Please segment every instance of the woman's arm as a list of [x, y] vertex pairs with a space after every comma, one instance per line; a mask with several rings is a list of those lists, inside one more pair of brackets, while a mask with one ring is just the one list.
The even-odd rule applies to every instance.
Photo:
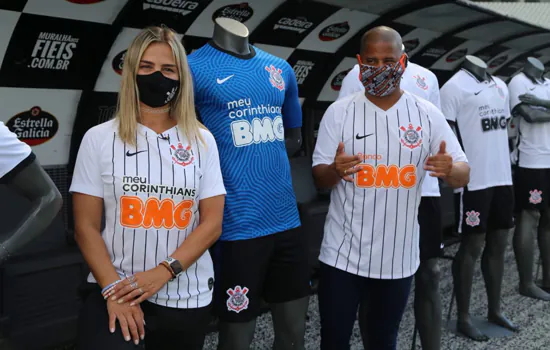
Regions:
[[199, 210], [200, 220], [199, 224], [196, 228], [174, 252], [171, 257], [178, 260], [182, 266], [184, 271], [205, 253], [204, 252], [214, 244], [222, 233], [222, 224], [224, 207], [225, 195], [217, 195], [219, 196], [210, 197], [199, 201]]
[[98, 283], [102, 288], [120, 279], [120, 278], [114, 267], [104, 242], [101, 236], [101, 221], [103, 205], [103, 199], [98, 197], [79, 193], [73, 193], [73, 211], [75, 222], [75, 239], [93, 275]]

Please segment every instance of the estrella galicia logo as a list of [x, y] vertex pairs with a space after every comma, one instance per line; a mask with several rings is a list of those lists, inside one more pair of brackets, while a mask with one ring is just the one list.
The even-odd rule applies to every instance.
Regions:
[[491, 68], [495, 68], [499, 66], [505, 62], [508, 58], [507, 54], [496, 58], [489, 62], [488, 67]]
[[462, 58], [466, 55], [468, 51], [467, 48], [463, 48], [465, 49], [458, 50], [453, 52], [446, 57], [446, 62], [451, 63], [456, 61]]
[[105, 1], [106, 0], [67, 0], [68, 2], [78, 4], [93, 4]]
[[230, 18], [238, 21], [242, 23], [246, 22], [248, 20], [252, 17], [254, 12], [252, 8], [250, 7], [248, 3], [244, 2], [239, 4], [233, 4], [222, 7], [215, 11], [212, 17], [213, 22], [216, 18], [221, 17]]
[[330, 25], [322, 29], [319, 34], [319, 39], [322, 41], [332, 41], [340, 38], [349, 32], [350, 28], [348, 21]]
[[405, 51], [408, 53], [416, 49], [419, 45], [419, 39], [412, 39], [410, 40], [404, 41], [403, 44], [405, 47]]
[[54, 137], [58, 130], [59, 124], [56, 118], [51, 114], [43, 110], [39, 106], [34, 106], [30, 110], [19, 113], [7, 121], [6, 125], [12, 132], [16, 134], [19, 139], [30, 146], [34, 146], [42, 144]]
[[125, 54], [127, 50], [124, 50], [116, 55], [113, 60], [112, 63], [112, 67], [115, 72], [120, 75], [122, 74], [122, 70], [125, 56]]
[[336, 91], [340, 91], [343, 80], [348, 73], [351, 69], [348, 69], [339, 73], [332, 79], [331, 84], [330, 84], [332, 89]]

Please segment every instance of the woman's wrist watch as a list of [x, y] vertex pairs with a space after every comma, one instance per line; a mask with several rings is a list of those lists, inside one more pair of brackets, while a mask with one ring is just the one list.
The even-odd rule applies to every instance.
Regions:
[[171, 273], [172, 273], [172, 278], [169, 280], [171, 281], [175, 280], [183, 271], [183, 268], [181, 264], [178, 260], [171, 257], [167, 257], [164, 261], [161, 262], [161, 264], [168, 268]]

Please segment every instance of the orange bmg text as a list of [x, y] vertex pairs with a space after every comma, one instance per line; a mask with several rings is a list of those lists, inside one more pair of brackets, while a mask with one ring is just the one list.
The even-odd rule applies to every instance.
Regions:
[[156, 229], [171, 229], [175, 227], [181, 230], [185, 229], [190, 224], [192, 216], [192, 209], [194, 202], [193, 200], [186, 200], [176, 203], [171, 199], [167, 198], [160, 200], [155, 197], [150, 197], [144, 202], [140, 197], [132, 196], [122, 196], [120, 199], [120, 222], [122, 226], [130, 228], [143, 228], [148, 229], [152, 227]]
[[361, 164], [357, 166], [362, 169], [355, 174], [355, 185], [360, 188], [369, 188], [373, 187], [380, 188], [395, 188], [393, 189], [404, 188], [408, 189], [416, 186], [416, 166], [411, 164], [400, 167], [396, 165], [388, 165], [382, 164], [375, 166], [368, 164]]

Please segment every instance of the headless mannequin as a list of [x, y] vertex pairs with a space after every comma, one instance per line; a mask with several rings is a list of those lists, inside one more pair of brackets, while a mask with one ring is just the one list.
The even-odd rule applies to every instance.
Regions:
[[[483, 251], [481, 266], [487, 293], [488, 305], [488, 321], [514, 331], [518, 329], [502, 314], [500, 306], [502, 281], [504, 266], [504, 256], [510, 229], [489, 231], [485, 234], [471, 234], [463, 235], [459, 250], [456, 255], [452, 265], [454, 285], [456, 295], [458, 316], [457, 330], [467, 336], [478, 341], [485, 341], [490, 339], [473, 325], [469, 312], [471, 293], [475, 263]], [[486, 71], [487, 65], [477, 57], [467, 55], [462, 67], [482, 82], [491, 79]]]
[[62, 202], [62, 197], [55, 185], [36, 160], [34, 161], [21, 170], [12, 178], [11, 177], [6, 185], [17, 193], [30, 201], [32, 205], [31, 210], [23, 221], [17, 227], [13, 232], [7, 234], [7, 239], [0, 243], [0, 264], [42, 233], [51, 223], [61, 208]]
[[[546, 208], [542, 211], [532, 210], [523, 210], [518, 216], [513, 242], [514, 250], [520, 278], [520, 295], [543, 300], [550, 301], [550, 279], [550, 208]], [[550, 100], [544, 100], [528, 94], [518, 96], [522, 102], [513, 109], [512, 114], [522, 117], [529, 123], [539, 123], [550, 122], [550, 111], [538, 108], [532, 108], [535, 106], [550, 108]], [[537, 58], [529, 57], [522, 71], [527, 77], [536, 82], [543, 82], [543, 78], [544, 66]], [[536, 233], [538, 233], [538, 240], [543, 269], [543, 276], [542, 289], [535, 284], [533, 274], [533, 270], [535, 251], [535, 246], [534, 242]]]
[[[439, 350], [441, 346], [441, 322], [442, 318], [440, 290], [439, 291], [440, 271], [437, 258], [422, 261], [415, 276], [415, 292], [414, 309], [416, 322], [421, 342], [422, 348], [426, 350]], [[367, 348], [366, 333], [366, 326], [362, 323], [368, 318], [364, 314], [368, 312], [366, 307], [360, 305], [359, 314], [359, 324], [363, 341], [364, 347]], [[405, 52], [405, 46], [401, 47]]]
[[[309, 298], [304, 298], [284, 303], [270, 304], [275, 333], [274, 350], [304, 350], [305, 321]], [[215, 21], [213, 39], [216, 44], [224, 50], [240, 54], [246, 54], [250, 52], [248, 40], [248, 29], [240, 22], [226, 18], [217, 18]], [[256, 319], [248, 322], [239, 323], [219, 322], [219, 341], [218, 350], [249, 350], [255, 333]], [[285, 129], [285, 142], [288, 156], [293, 155], [301, 146], [301, 128]]]

